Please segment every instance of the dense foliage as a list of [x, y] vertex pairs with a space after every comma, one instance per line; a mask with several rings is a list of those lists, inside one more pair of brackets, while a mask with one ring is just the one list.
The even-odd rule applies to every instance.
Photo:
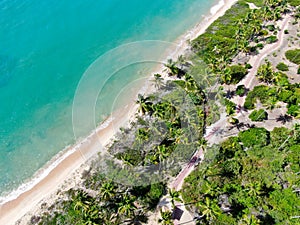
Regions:
[[150, 211], [154, 209], [162, 195], [166, 193], [166, 189], [165, 184], [159, 183], [145, 186], [133, 187], [126, 187], [106, 179], [98, 173], [96, 174], [88, 174], [86, 178], [85, 189], [70, 189], [66, 194], [66, 199], [58, 201], [47, 210], [52, 212], [51, 213], [47, 212], [40, 216], [35, 216], [31, 218], [31, 223], [34, 224], [73, 225], [78, 224], [98, 224], [117, 225], [127, 223], [133, 223], [135, 224], [148, 221], [145, 209]]
[[[271, 133], [262, 128], [253, 128], [239, 133], [237, 137], [231, 137], [221, 144], [207, 149], [207, 156], [204, 163], [199, 166], [186, 180], [182, 192], [185, 203], [188, 203], [192, 211], [196, 210], [201, 217], [198, 224], [299, 224], [300, 201], [299, 194], [300, 176], [299, 172], [300, 158], [300, 128], [297, 124], [291, 131], [285, 128], [275, 128]], [[252, 220], [252, 223], [246, 222]]]

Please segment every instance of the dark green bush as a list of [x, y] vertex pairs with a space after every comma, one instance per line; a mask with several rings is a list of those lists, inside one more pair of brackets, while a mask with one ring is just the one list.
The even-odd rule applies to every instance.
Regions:
[[276, 26], [272, 24], [273, 25], [268, 25], [267, 28], [269, 31], [273, 31], [277, 28], [274, 27]]
[[251, 120], [252, 121], [260, 121], [260, 122], [264, 120], [267, 120], [268, 118], [268, 113], [262, 109], [258, 110], [254, 110], [249, 116], [249, 117]]
[[282, 63], [279, 63], [276, 67], [278, 70], [283, 71], [288, 71], [289, 70], [288, 65], [284, 64], [286, 63], [280, 62]]
[[251, 69], [252, 68], [251, 64], [247, 63], [245, 66], [246, 69]]
[[288, 106], [288, 109], [287, 114], [288, 114], [294, 117], [298, 116], [300, 113], [300, 107], [297, 105], [292, 105]]
[[236, 94], [240, 96], [243, 96], [245, 94], [246, 90], [246, 89], [244, 85], [241, 85], [237, 86], [236, 90]]
[[231, 82], [229, 83], [233, 83], [236, 84], [245, 77], [248, 71], [247, 70], [244, 66], [238, 65], [232, 65], [234, 66], [230, 66], [231, 74]]
[[251, 128], [251, 129], [241, 132], [240, 132], [238, 136], [241, 141], [245, 147], [249, 147], [258, 146], [260, 147], [268, 145], [270, 133], [264, 128]]
[[262, 49], [263, 49], [264, 45], [262, 43], [258, 43], [256, 46], [257, 48]]
[[270, 44], [273, 43], [274, 43], [278, 40], [276, 36], [270, 36], [266, 38], [266, 43]]

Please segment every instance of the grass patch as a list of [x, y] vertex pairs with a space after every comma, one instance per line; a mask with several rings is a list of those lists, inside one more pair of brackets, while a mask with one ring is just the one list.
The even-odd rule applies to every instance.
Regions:
[[288, 50], [285, 54], [286, 58], [290, 61], [298, 65], [300, 65], [300, 49], [296, 49], [292, 50]]

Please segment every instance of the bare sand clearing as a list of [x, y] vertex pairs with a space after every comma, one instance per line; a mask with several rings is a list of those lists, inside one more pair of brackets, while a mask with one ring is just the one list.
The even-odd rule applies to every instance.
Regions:
[[[72, 181], [78, 179], [79, 172], [75, 173], [83, 165], [88, 162], [88, 160], [98, 152], [105, 151], [105, 147], [114, 136], [119, 129], [121, 127], [125, 125], [135, 113], [137, 108], [134, 104], [126, 106], [128, 107], [112, 114], [113, 121], [105, 127], [100, 129], [98, 128], [88, 137], [79, 143], [69, 148], [66, 152], [71, 151], [73, 152], [66, 157], [54, 168], [50, 171], [48, 175], [39, 182], [31, 189], [21, 194], [15, 199], [5, 203], [0, 206], [0, 224], [6, 224], [4, 225], [14, 224], [22, 217], [26, 214], [31, 215], [38, 210], [41, 202], [53, 202], [59, 189], [66, 189], [73, 186]], [[204, 33], [210, 24], [225, 13], [238, 0], [221, 0], [218, 5], [214, 6], [211, 10], [211, 16], [205, 18], [201, 18], [201, 22], [192, 29], [178, 39], [177, 43], [178, 47], [166, 58], [175, 58], [183, 54], [188, 47], [187, 41], [195, 38], [201, 34]], [[26, 223], [25, 219], [20, 223]], [[157, 221], [152, 221], [155, 225]], [[148, 87], [146, 90], [152, 89]], [[66, 183], [67, 179], [69, 182]]]

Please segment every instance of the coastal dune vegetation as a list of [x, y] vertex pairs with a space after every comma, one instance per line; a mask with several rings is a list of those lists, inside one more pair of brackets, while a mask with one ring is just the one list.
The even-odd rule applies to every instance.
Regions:
[[[299, 224], [300, 200], [299, 195], [300, 127], [296, 124], [289, 128], [277, 127], [270, 131], [262, 127], [256, 127], [251, 121], [247, 124], [239, 122], [237, 115], [238, 105], [232, 101], [232, 96], [246, 96], [244, 104], [239, 106], [254, 121], [263, 123], [269, 116], [267, 112], [275, 108], [277, 103], [286, 103], [287, 113], [277, 119], [284, 124], [299, 117], [300, 113], [300, 83], [290, 84], [288, 75], [267, 61], [258, 66], [256, 78], [260, 84], [249, 90], [239, 83], [249, 74], [253, 66], [248, 63], [249, 57], [257, 55], [268, 45], [278, 41], [278, 32], [277, 23], [288, 14], [293, 18], [299, 8], [299, 1], [295, 0], [239, 0], [230, 10], [210, 25], [206, 32], [190, 42], [191, 47], [185, 56], [181, 56], [176, 60], [169, 59], [165, 64], [165, 75], [157, 73], [153, 77], [153, 84], [157, 90], [153, 93], [137, 96], [138, 111], [128, 127], [122, 128], [107, 149], [114, 160], [107, 160], [104, 168], [99, 162], [103, 160], [101, 155], [93, 160], [89, 169], [83, 172], [81, 185], [59, 194], [59, 198], [51, 205], [44, 204], [41, 213], [31, 217], [30, 224], [146, 224], [154, 221], [149, 221], [150, 216], [160, 211], [160, 219], [153, 223], [173, 224], [172, 209], [158, 210], [157, 205], [162, 197], [168, 195], [174, 208], [179, 201], [192, 214], [196, 224]], [[227, 115], [229, 128], [238, 129], [235, 134], [210, 146], [205, 138], [207, 127], [212, 126], [220, 119], [223, 112]], [[205, 149], [204, 159], [186, 179], [179, 193], [167, 187], [199, 148]], [[151, 174], [156, 182], [142, 184], [148, 179], [147, 175], [136, 176], [130, 172], [130, 168], [141, 167], [146, 168], [152, 165], [156, 166], [157, 174]], [[288, 52], [286, 57], [296, 64], [295, 52]], [[255, 4], [256, 9], [250, 9], [248, 2]], [[262, 105], [262, 109], [256, 108], [259, 101]], [[167, 160], [171, 157], [176, 158], [176, 162]], [[227, 87], [235, 87], [233, 93]], [[110, 172], [111, 177], [106, 174], [104, 169]], [[123, 182], [116, 182], [126, 178]]]

